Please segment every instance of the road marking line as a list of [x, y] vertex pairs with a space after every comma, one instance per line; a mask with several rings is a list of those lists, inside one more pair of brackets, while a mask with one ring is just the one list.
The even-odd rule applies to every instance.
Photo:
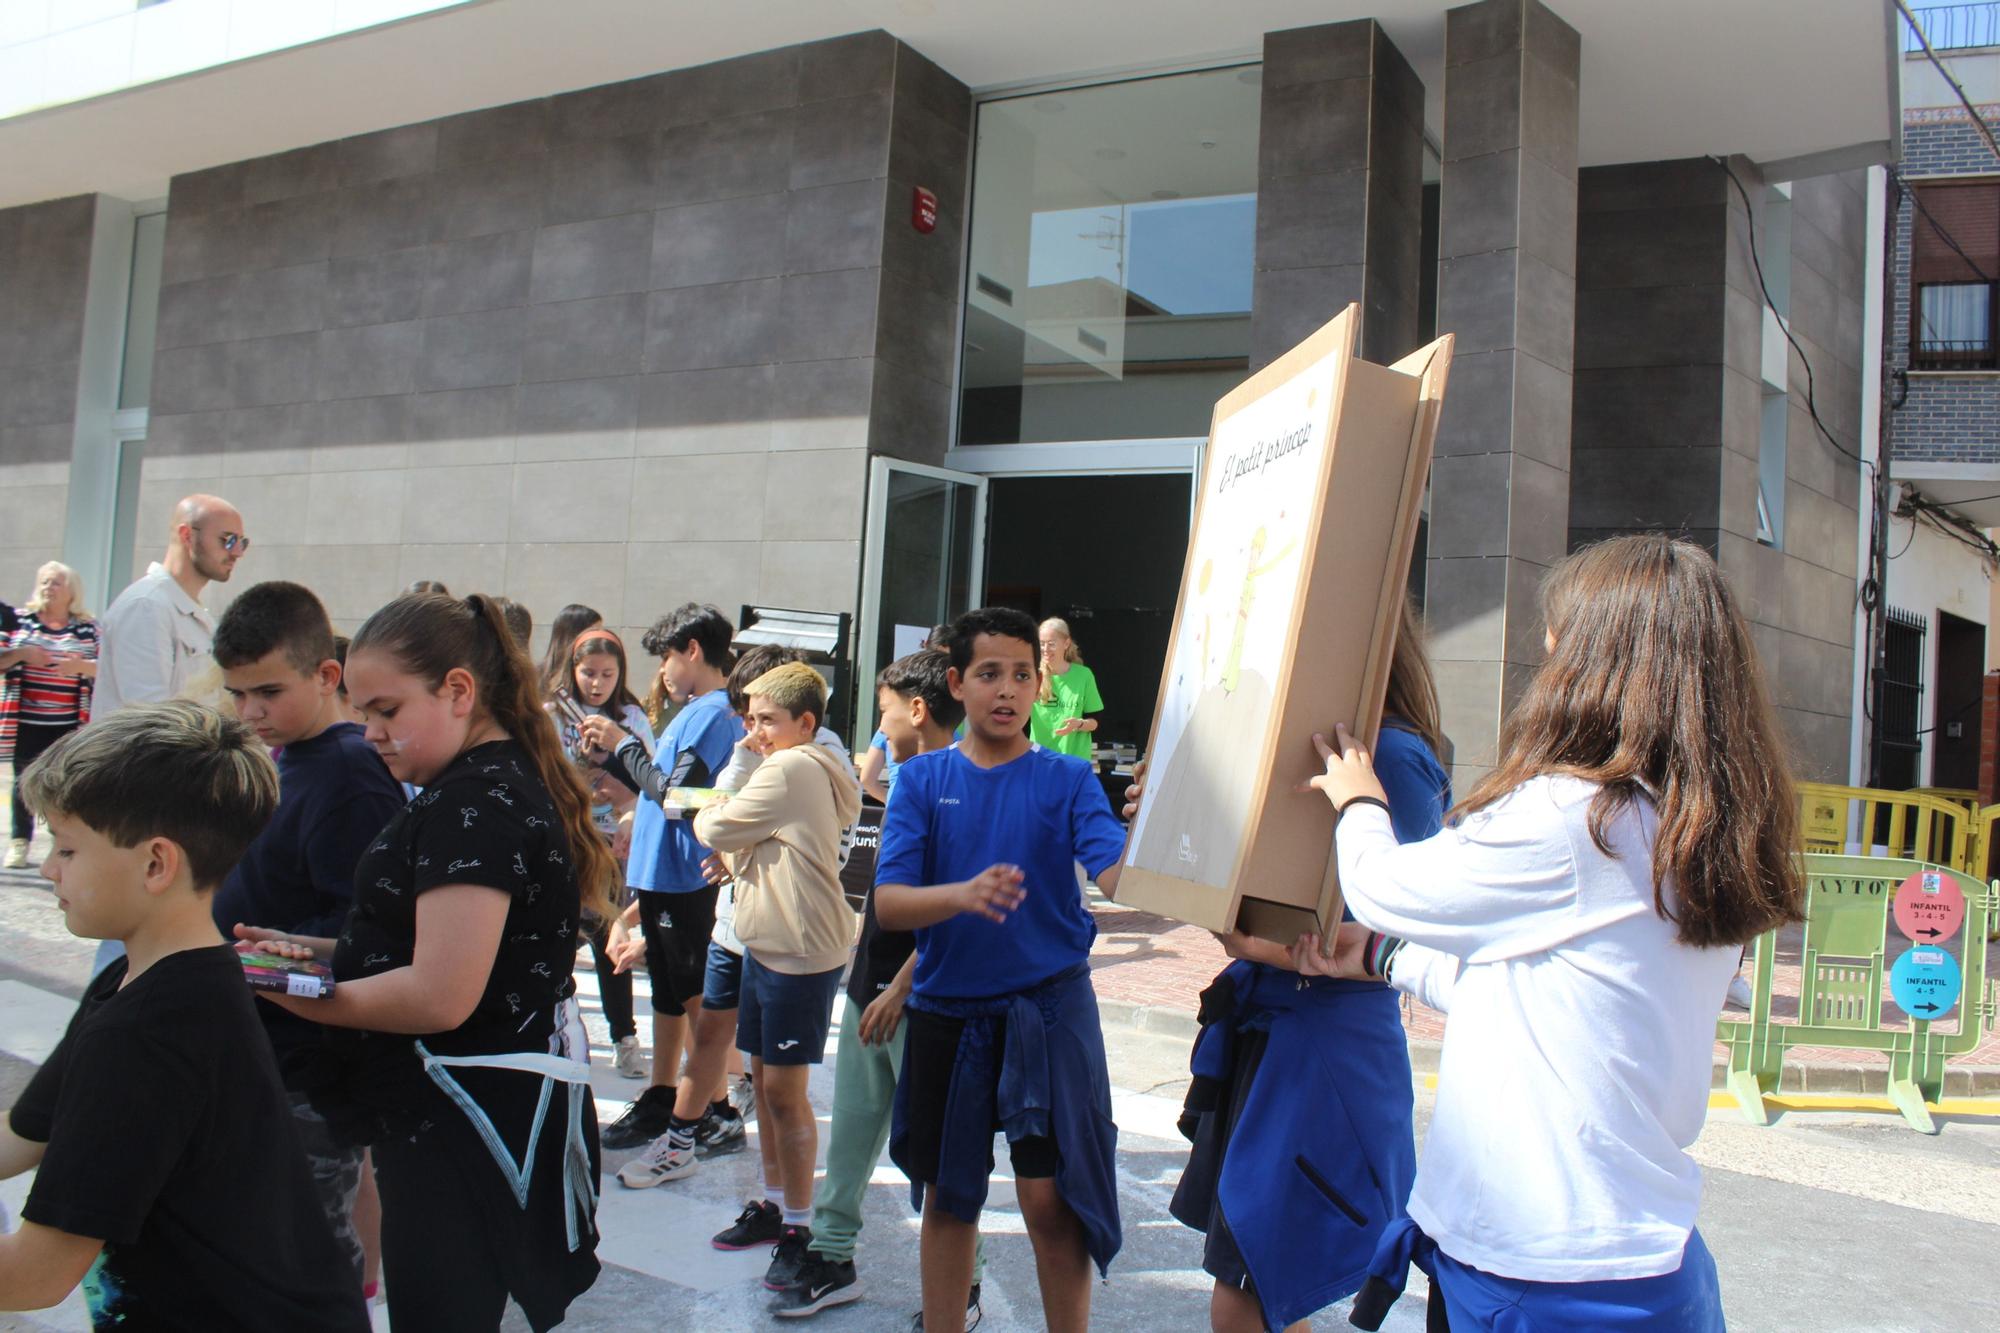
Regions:
[[[1763, 1099], [1767, 1106], [1788, 1110], [1813, 1111], [1875, 1112], [1898, 1115], [1902, 1113], [1884, 1097], [1841, 1094], [1767, 1094]], [[1971, 1098], [1949, 1098], [1925, 1104], [1933, 1113], [1983, 1118], [2000, 1118], [2000, 1098], [1975, 1097]], [[1710, 1092], [1708, 1103], [1709, 1109], [1739, 1109], [1739, 1104], [1733, 1093], [1720, 1089]], [[1421, 1087], [1434, 1092], [1438, 1086], [1438, 1075], [1432, 1073], [1421, 1076]]]
[[[1885, 1097], [1839, 1094], [1766, 1094], [1762, 1100], [1767, 1106], [1788, 1110], [1813, 1111], [1878, 1112], [1894, 1115], [1902, 1113]], [[1947, 1098], [1937, 1102], [1926, 1102], [1927, 1108], [1934, 1113], [1985, 1118], [2000, 1118], [2000, 1098]], [[1739, 1109], [1739, 1103], [1734, 1094], [1724, 1090], [1711, 1092], [1709, 1103], [1710, 1109]]]

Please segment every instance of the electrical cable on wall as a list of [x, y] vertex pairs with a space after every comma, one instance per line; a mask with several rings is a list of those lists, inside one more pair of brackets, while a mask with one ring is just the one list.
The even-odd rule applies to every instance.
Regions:
[[1809, 358], [1772, 298], [1762, 267], [1756, 238], [1755, 211], [1745, 188], [1725, 158], [1714, 157], [1729, 178], [1744, 204], [1749, 230], [1749, 249], [1755, 273], [1766, 305], [1778, 319], [1779, 326], [1792, 349], [1799, 357], [1806, 376], [1806, 407], [1810, 418], [1829, 444], [1837, 451], [1858, 464], [1873, 469], [1875, 465], [1854, 451], [1843, 446], [1821, 419], [1816, 409], [1814, 372]]

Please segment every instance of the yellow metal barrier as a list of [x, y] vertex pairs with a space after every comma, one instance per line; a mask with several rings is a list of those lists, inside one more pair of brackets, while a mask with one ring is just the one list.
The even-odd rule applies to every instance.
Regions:
[[1930, 796], [1961, 806], [1971, 815], [1977, 815], [1979, 808], [1978, 793], [1973, 790], [1938, 787], [1920, 787], [1910, 789], [1911, 794]]
[[[1801, 782], [1801, 838], [1806, 852], [1837, 855], [1860, 854], [1912, 859], [1955, 868], [1985, 879], [1985, 867], [1974, 863], [1979, 847], [1992, 845], [1981, 839], [1975, 848], [1974, 825], [1989, 829], [1995, 821], [1975, 816], [1971, 808], [1957, 799], [1919, 792], [1902, 792]], [[2000, 817], [2000, 806], [1984, 813]]]

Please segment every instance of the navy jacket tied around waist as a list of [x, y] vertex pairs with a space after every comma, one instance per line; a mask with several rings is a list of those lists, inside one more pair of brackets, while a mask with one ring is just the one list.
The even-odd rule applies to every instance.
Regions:
[[[954, 1063], [941, 1138], [937, 1188], [939, 1203], [963, 1222], [975, 1224], [987, 1196], [994, 1116], [1010, 1142], [1026, 1137], [1052, 1136], [1060, 1153], [1055, 1187], [1083, 1224], [1088, 1251], [1102, 1276], [1122, 1245], [1116, 1186], [1116, 1139], [1102, 1031], [1087, 964], [1078, 964], [1026, 991], [985, 999], [962, 1000], [912, 995], [909, 1007], [966, 1021]], [[906, 1171], [907, 1093], [899, 1084], [890, 1148], [892, 1160]], [[912, 1205], [922, 1210], [924, 1185], [912, 1179]], [[1004, 1038], [996, 1042], [996, 1028], [1004, 1028]]]

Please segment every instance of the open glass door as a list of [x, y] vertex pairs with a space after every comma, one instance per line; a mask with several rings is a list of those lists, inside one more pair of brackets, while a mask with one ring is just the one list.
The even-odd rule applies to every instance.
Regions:
[[871, 462], [864, 555], [861, 619], [856, 648], [857, 688], [856, 733], [852, 740], [857, 757], [874, 732], [877, 713], [873, 681], [881, 667], [921, 646], [932, 627], [970, 610], [983, 591], [987, 494], [987, 479], [977, 475], [878, 457]]

